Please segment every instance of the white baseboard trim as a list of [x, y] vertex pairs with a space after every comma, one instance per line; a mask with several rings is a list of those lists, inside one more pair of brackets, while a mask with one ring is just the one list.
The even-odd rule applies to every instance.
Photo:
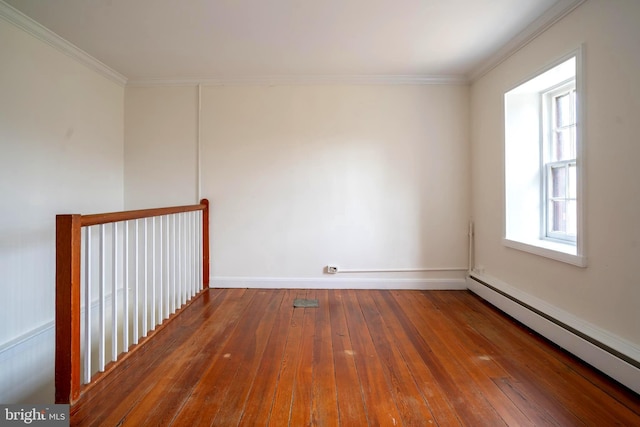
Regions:
[[465, 278], [455, 279], [442, 279], [400, 278], [396, 279], [390, 278], [344, 278], [340, 277], [324, 278], [259, 277], [234, 277], [211, 277], [210, 282], [210, 287], [217, 288], [262, 288], [271, 289], [275, 288], [284, 289], [377, 289], [412, 290], [464, 290], [468, 288]]
[[640, 348], [632, 343], [610, 333], [573, 315], [531, 295], [521, 291], [498, 279], [484, 274], [478, 274], [474, 272], [467, 280], [469, 290], [543, 336], [604, 373], [637, 393], [640, 393]]

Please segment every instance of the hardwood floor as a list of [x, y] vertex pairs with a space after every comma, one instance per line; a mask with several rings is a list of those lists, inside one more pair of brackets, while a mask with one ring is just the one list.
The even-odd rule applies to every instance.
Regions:
[[[71, 425], [123, 425], [304, 426], [308, 425], [379, 426], [411, 425], [430, 426], [623, 425], [640, 425], [640, 397], [573, 358], [466, 291], [397, 291], [210, 289], [111, 374], [89, 390], [71, 410]], [[293, 308], [294, 298], [318, 298], [319, 308]]]

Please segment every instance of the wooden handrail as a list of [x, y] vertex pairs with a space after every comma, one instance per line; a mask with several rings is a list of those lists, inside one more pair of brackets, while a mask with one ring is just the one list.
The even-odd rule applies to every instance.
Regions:
[[72, 404], [80, 398], [82, 388], [80, 379], [81, 367], [81, 342], [81, 230], [83, 226], [89, 226], [202, 210], [202, 237], [203, 241], [202, 254], [202, 272], [203, 288], [209, 288], [209, 201], [203, 198], [198, 205], [190, 205], [86, 215], [73, 214], [56, 216], [56, 342], [55, 365], [55, 403]]
[[202, 210], [205, 211], [208, 207], [208, 200], [203, 199], [200, 204], [196, 205], [177, 206], [171, 207], [148, 209], [126, 211], [85, 215], [81, 215], [81, 226], [90, 226], [115, 222], [153, 217], [158, 216]]

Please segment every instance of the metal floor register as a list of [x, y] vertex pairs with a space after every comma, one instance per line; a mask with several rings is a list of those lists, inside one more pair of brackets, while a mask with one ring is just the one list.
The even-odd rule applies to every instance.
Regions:
[[294, 299], [293, 306], [295, 308], [315, 308], [319, 307], [319, 303], [318, 299]]

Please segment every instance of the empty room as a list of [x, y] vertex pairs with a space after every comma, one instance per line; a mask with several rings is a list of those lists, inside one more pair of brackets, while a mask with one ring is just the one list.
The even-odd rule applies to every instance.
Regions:
[[5, 423], [27, 422], [28, 414], [58, 416], [70, 425], [373, 425], [640, 425], [640, 282], [634, 265], [640, 261], [640, 82], [640, 2], [633, 0], [359, 0], [311, 2], [292, 1], [0, 0], [0, 353], [0, 403]]

